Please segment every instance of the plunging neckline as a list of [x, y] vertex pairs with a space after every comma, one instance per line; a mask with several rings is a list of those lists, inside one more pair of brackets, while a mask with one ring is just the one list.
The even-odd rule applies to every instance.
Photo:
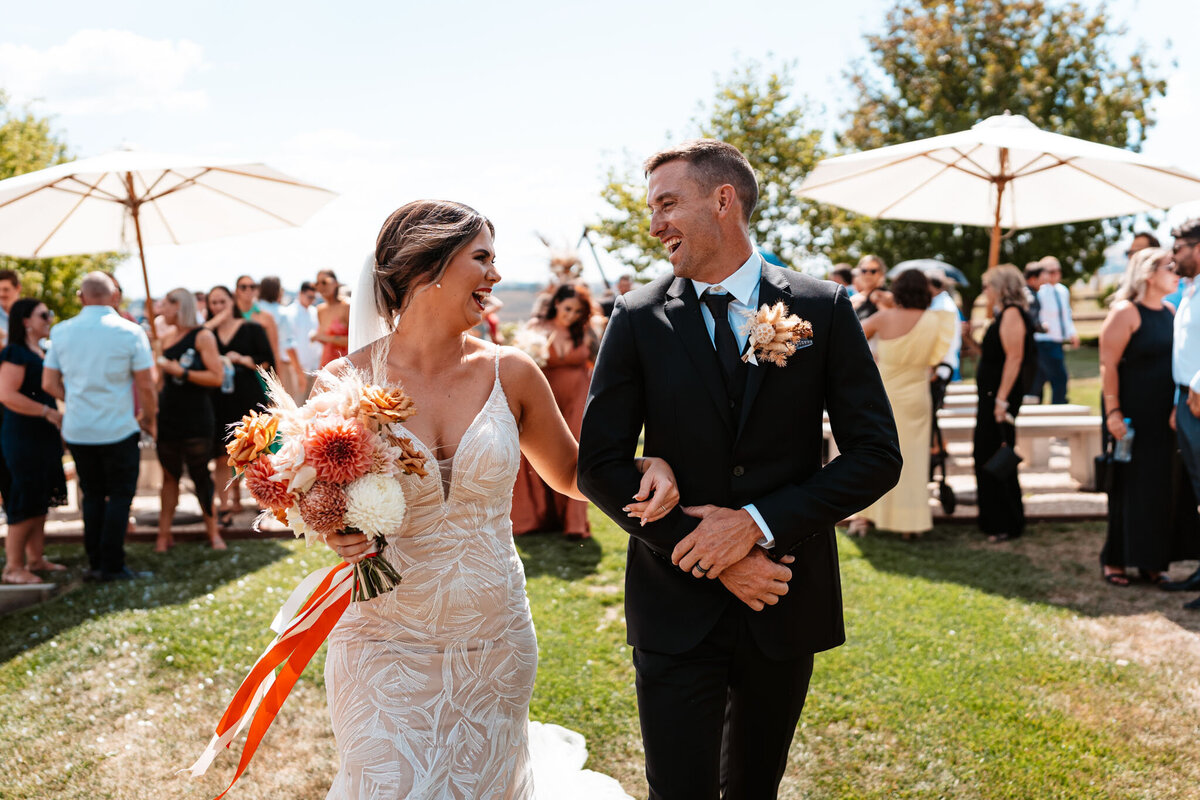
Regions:
[[[398, 422], [392, 426], [402, 429], [409, 438], [435, 463], [439, 465], [436, 476], [438, 482], [440, 502], [443, 507], [448, 506], [452, 495], [457, 484], [457, 470], [460, 452], [467, 443], [477, 424], [491, 405], [498, 389], [501, 385], [497, 371], [491, 391], [485, 402], [464, 431], [452, 455], [445, 459], [438, 459], [431, 448], [406, 426], [402, 423]], [[442, 461], [450, 461], [450, 475], [448, 486], [443, 478], [440, 468]]]

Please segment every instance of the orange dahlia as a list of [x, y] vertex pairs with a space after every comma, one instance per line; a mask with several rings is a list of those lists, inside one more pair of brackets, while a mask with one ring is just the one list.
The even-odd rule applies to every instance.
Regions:
[[385, 424], [405, 421], [416, 413], [415, 405], [410, 397], [400, 387], [385, 388], [373, 385], [363, 387], [358, 413]]
[[329, 482], [317, 481], [299, 500], [298, 505], [302, 519], [307, 526], [322, 534], [336, 532], [342, 529], [347, 506], [345, 494], [340, 486]]
[[247, 489], [257, 502], [264, 508], [277, 509], [286, 509], [296, 501], [293, 495], [288, 491], [286, 482], [270, 479], [277, 474], [268, 455], [262, 455], [245, 467], [244, 472]]
[[278, 419], [272, 415], [251, 411], [232, 429], [233, 437], [226, 445], [229, 466], [241, 469], [254, 460], [275, 441], [278, 424]]
[[316, 470], [318, 480], [341, 484], [349, 483], [366, 473], [371, 466], [374, 447], [371, 435], [358, 420], [326, 419], [317, 422], [312, 426], [304, 444], [305, 463]]

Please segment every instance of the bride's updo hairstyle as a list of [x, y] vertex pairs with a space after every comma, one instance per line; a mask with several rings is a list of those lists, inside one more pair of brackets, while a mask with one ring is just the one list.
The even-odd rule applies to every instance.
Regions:
[[387, 319], [394, 319], [405, 310], [415, 293], [439, 282], [450, 261], [486, 227], [494, 235], [494, 227], [489, 220], [470, 207], [453, 201], [421, 200], [406, 204], [391, 214], [379, 233], [375, 254], [374, 281], [377, 305]]

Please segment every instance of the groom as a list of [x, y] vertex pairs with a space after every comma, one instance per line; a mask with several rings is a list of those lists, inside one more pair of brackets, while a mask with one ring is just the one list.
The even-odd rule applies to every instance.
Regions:
[[[751, 166], [736, 147], [714, 140], [697, 140], [658, 153], [645, 162], [652, 233], [665, 245], [674, 274], [618, 298], [596, 363], [581, 435], [578, 482], [586, 495], [631, 534], [626, 572], [626, 610], [651, 799], [775, 798], [806, 695], [815, 654], [845, 641], [833, 524], [869, 505], [897, 482], [901, 463], [894, 420], [875, 365], [847, 296], [839, 286], [765, 264], [752, 245], [748, 222], [759, 194]], [[644, 453], [665, 458], [676, 472], [683, 506], [644, 527], [626, 514], [625, 500], [637, 492], [640, 476], [631, 461], [644, 428]], [[781, 303], [812, 327], [783, 367], [757, 356], [746, 364], [744, 320], [761, 307]], [[822, 468], [822, 410], [827, 409], [841, 456]]]

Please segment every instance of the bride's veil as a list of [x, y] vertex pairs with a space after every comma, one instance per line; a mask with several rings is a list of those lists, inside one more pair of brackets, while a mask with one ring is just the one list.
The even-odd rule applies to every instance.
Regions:
[[[364, 261], [350, 299], [348, 349], [351, 353], [382, 339], [381, 346], [372, 351], [372, 373], [378, 373], [385, 359], [392, 330], [390, 321], [382, 307], [375, 283], [375, 256], [372, 252]], [[381, 374], [373, 374], [371, 379], [378, 381], [384, 379]]]

